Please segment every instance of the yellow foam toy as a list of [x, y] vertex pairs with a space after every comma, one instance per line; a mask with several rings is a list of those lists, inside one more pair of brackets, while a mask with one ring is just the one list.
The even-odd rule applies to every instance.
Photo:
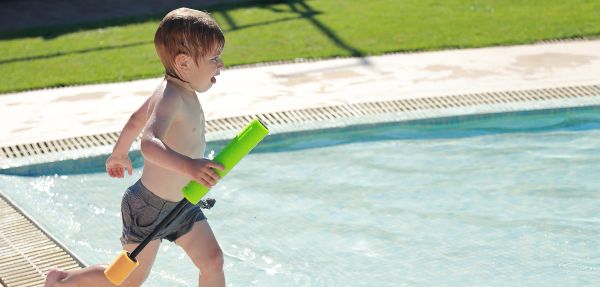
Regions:
[[125, 280], [135, 269], [140, 263], [130, 258], [126, 251], [124, 249], [115, 260], [105, 269], [104, 273], [107, 279], [117, 286], [121, 285]]

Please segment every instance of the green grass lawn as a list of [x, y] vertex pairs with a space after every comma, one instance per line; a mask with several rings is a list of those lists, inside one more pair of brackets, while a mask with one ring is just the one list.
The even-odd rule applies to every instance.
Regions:
[[[353, 56], [374, 55], [390, 52], [417, 51], [529, 43], [542, 40], [581, 37], [595, 37], [600, 35], [600, 1], [592, 0], [376, 0], [321, 0], [303, 1], [297, 0], [270, 4], [246, 3], [197, 8], [211, 12], [225, 32], [226, 46], [223, 58], [227, 66], [303, 58], [325, 58], [339, 56]], [[153, 48], [153, 34], [162, 15], [151, 17], [128, 19], [83, 25], [20, 31], [0, 34], [0, 93], [32, 89], [92, 83], [121, 81], [160, 76], [163, 70]]]

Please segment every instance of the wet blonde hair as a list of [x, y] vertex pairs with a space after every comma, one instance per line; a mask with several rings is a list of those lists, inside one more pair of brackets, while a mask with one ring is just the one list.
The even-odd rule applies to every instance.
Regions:
[[166, 74], [178, 77], [175, 67], [175, 57], [180, 54], [184, 54], [192, 57], [197, 64], [198, 59], [205, 57], [217, 49], [222, 50], [224, 46], [225, 41], [223, 33], [214, 19], [208, 14], [204, 12], [187, 8], [179, 8], [168, 13], [160, 23], [155, 34], [154, 41], [155, 48], [160, 59], [165, 69]]

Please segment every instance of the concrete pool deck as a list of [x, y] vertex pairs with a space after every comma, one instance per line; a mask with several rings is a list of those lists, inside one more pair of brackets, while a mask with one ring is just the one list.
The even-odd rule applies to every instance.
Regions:
[[[434, 97], [446, 95], [592, 85], [600, 84], [600, 40], [581, 40], [527, 45], [385, 55], [362, 58], [350, 58], [227, 69], [222, 72], [213, 88], [200, 96], [207, 120], [244, 115], [345, 104], [401, 99]], [[0, 132], [0, 146], [5, 146], [95, 134], [120, 131], [130, 114], [150, 95], [162, 78], [150, 79], [119, 83], [90, 85], [31, 91], [0, 95], [0, 114], [3, 121], [3, 128]]]

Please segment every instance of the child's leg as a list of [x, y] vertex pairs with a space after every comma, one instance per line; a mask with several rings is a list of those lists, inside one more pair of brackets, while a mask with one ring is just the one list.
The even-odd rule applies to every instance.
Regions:
[[[55, 286], [59, 287], [66, 286], [76, 286], [80, 287], [91, 286], [114, 286], [104, 275], [105, 266], [95, 265], [81, 269], [70, 271], [62, 271], [54, 269], [49, 272], [47, 277], [45, 287]], [[150, 242], [136, 258], [140, 264], [121, 286], [140, 286], [148, 276], [155, 259], [160, 244], [160, 240], [154, 240]], [[122, 247], [129, 252], [132, 252], [138, 244], [126, 244]]]
[[[148, 244], [138, 255], [135, 259], [140, 263], [137, 267], [132, 273], [120, 286], [141, 286], [146, 279], [150, 273], [153, 264], [160, 246], [160, 240], [151, 240]], [[130, 253], [140, 244], [134, 243], [136, 244], [127, 244], [123, 245], [123, 249]]]
[[201, 274], [200, 279], [200, 286], [205, 287], [225, 286], [225, 281], [223, 269], [223, 255], [220, 247], [207, 221], [204, 220], [195, 222], [191, 230], [176, 240], [175, 243], [183, 248], [194, 263], [200, 270]]

